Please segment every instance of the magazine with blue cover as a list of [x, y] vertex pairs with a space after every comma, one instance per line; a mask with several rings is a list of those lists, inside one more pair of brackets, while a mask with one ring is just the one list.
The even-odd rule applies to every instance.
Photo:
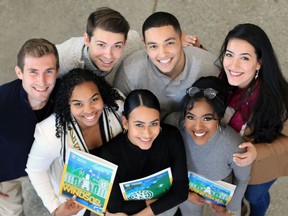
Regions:
[[104, 215], [108, 202], [117, 169], [117, 165], [114, 164], [96, 156], [74, 149], [70, 149], [68, 159], [64, 165], [61, 183], [60, 187], [59, 194], [60, 195], [66, 198], [71, 198], [76, 195], [76, 202], [86, 208], [98, 215]]
[[232, 184], [222, 181], [212, 181], [202, 176], [197, 174], [190, 171], [188, 171], [189, 185], [189, 190], [194, 192], [198, 194], [207, 200], [207, 201], [216, 203], [217, 204], [225, 206], [229, 203], [232, 198], [233, 195], [236, 188], [236, 186]]
[[160, 197], [167, 192], [170, 188], [172, 184], [172, 178], [171, 169], [170, 167], [153, 174], [143, 178], [125, 182], [119, 184], [124, 198], [124, 200], [145, 200], [156, 199]]

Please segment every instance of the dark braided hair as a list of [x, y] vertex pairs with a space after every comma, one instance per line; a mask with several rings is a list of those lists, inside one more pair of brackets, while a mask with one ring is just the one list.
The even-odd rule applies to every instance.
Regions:
[[112, 109], [117, 110], [119, 108], [115, 100], [124, 100], [117, 90], [112, 88], [104, 79], [104, 78], [96, 76], [92, 71], [85, 69], [77, 68], [73, 69], [63, 76], [60, 87], [57, 93], [56, 98], [54, 111], [56, 115], [56, 137], [60, 138], [62, 133], [65, 129], [65, 128], [72, 120], [69, 101], [71, 97], [74, 87], [83, 83], [88, 82], [93, 82], [98, 88], [102, 98], [105, 105]]

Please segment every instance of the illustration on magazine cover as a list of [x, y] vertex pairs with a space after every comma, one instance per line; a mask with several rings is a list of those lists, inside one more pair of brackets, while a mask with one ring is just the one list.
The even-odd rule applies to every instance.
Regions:
[[189, 185], [189, 190], [194, 192], [198, 194], [204, 198], [209, 202], [213, 202], [220, 205], [226, 206], [230, 201], [231, 200], [235, 190], [236, 186], [232, 184], [222, 181], [212, 181], [204, 177], [190, 171], [188, 171]]
[[61, 184], [60, 189], [60, 195], [66, 197], [70, 198], [74, 195], [76, 195], [76, 202], [90, 210], [95, 213], [102, 216], [105, 211], [111, 191], [117, 168], [117, 166], [103, 159], [90, 154], [72, 149], [74, 150], [70, 150], [68, 159], [64, 166]]
[[158, 172], [143, 178], [125, 182], [119, 184], [124, 198], [124, 200], [145, 200], [156, 199], [160, 197], [167, 192], [170, 188], [172, 184], [172, 179], [171, 168], [167, 168]]

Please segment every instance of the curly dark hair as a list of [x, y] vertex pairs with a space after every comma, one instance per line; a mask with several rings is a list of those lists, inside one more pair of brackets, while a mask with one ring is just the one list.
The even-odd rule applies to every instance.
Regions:
[[96, 75], [91, 71], [86, 69], [77, 68], [73, 69], [63, 76], [59, 89], [56, 96], [55, 105], [54, 111], [56, 115], [56, 137], [60, 138], [62, 133], [67, 125], [72, 122], [72, 118], [70, 108], [69, 100], [72, 94], [74, 87], [81, 84], [85, 82], [91, 82], [95, 83], [98, 88], [102, 98], [105, 105], [112, 109], [117, 110], [119, 108], [115, 100], [124, 100], [117, 90], [113, 88], [103, 78]]

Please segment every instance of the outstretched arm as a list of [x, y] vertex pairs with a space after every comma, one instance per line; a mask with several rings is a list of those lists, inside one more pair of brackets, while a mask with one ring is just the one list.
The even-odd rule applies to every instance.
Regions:
[[239, 148], [244, 149], [242, 148], [246, 148], [246, 152], [242, 153], [234, 153], [233, 156], [233, 160], [238, 166], [243, 167], [252, 164], [252, 162], [256, 159], [257, 155], [257, 151], [255, 145], [250, 142], [246, 142], [239, 145]]
[[255, 144], [255, 145], [250, 142], [243, 143], [238, 147], [242, 148], [246, 148], [247, 151], [244, 153], [236, 153], [233, 155], [233, 159], [236, 164], [241, 167], [246, 166], [250, 164], [255, 160], [258, 161], [271, 157], [276, 156], [288, 151], [288, 120], [286, 120], [283, 125], [283, 128], [281, 132], [282, 134], [273, 141], [274, 142], [268, 143], [259, 143]]
[[284, 135], [281, 135], [271, 143], [259, 143], [255, 144], [255, 145], [250, 142], [243, 143], [238, 147], [242, 148], [246, 148], [248, 150], [244, 153], [237, 153], [233, 154], [233, 159], [235, 163], [239, 166], [243, 167], [244, 166], [250, 165], [254, 160], [259, 161], [270, 157], [279, 155], [283, 153], [284, 152], [288, 151], [288, 137]]
[[199, 38], [197, 35], [188, 34], [184, 33], [182, 33], [182, 42], [183, 46], [193, 46], [206, 50], [208, 50], [204, 47], [202, 46], [204, 45], [201, 45]]

